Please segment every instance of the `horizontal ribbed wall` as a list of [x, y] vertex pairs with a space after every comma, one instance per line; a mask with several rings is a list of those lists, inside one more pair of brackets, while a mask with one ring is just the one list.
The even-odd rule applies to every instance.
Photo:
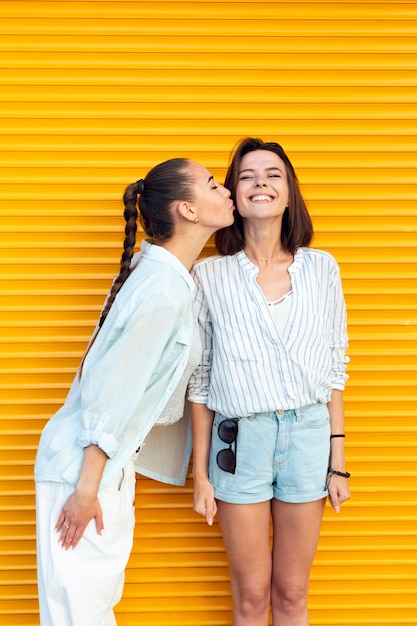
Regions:
[[[228, 0], [224, 2], [33, 1], [0, 2], [0, 373], [0, 625], [37, 626], [33, 466], [41, 426], [63, 402], [119, 261], [123, 232], [121, 196], [125, 187], [162, 159], [182, 155], [201, 161], [222, 181], [232, 147], [242, 136], [251, 135], [281, 142], [295, 165], [316, 229], [314, 245], [331, 251], [340, 264], [348, 308], [351, 362], [346, 397], [348, 470], [352, 472], [352, 498], [337, 517], [327, 508], [311, 582], [311, 624], [317, 626], [415, 625], [417, 621], [417, 423], [416, 419], [417, 319], [417, 142], [417, 28], [417, 2], [297, 2]], [[169, 488], [141, 477], [138, 482], [136, 541], [128, 569], [124, 595], [117, 612], [119, 626], [225, 626], [231, 623], [231, 601], [226, 558], [218, 526], [209, 529], [193, 511], [191, 478], [185, 488]]]

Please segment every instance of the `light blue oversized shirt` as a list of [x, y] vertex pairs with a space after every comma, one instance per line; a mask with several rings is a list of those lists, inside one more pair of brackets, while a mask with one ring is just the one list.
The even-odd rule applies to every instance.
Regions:
[[299, 248], [288, 270], [291, 277], [292, 292], [290, 310], [284, 331], [278, 327], [257, 280], [259, 269], [247, 257], [243, 251], [227, 256], [206, 258], [196, 263], [192, 272], [197, 285], [195, 306], [203, 338], [203, 362], [190, 379], [189, 388], [189, 401], [205, 404], [211, 409], [227, 417], [238, 417], [266, 411], [295, 409], [315, 403], [326, 403], [330, 400], [332, 389], [343, 390], [347, 379], [346, 366], [348, 359], [345, 354], [348, 344], [346, 325], [346, 311], [338, 265], [330, 253], [310, 248]]
[[144, 241], [141, 252], [134, 259], [133, 265], [138, 263], [118, 294], [102, 327], [85, 360], [81, 379], [76, 375], [64, 405], [47, 423], [41, 435], [35, 466], [35, 480], [66, 482], [75, 486], [78, 482], [85, 447], [95, 443], [108, 455], [100, 486], [104, 488], [128, 461], [153, 427], [179, 381], [188, 361], [193, 330], [193, 317], [192, 306], [194, 283], [186, 269], [179, 260], [165, 249]]

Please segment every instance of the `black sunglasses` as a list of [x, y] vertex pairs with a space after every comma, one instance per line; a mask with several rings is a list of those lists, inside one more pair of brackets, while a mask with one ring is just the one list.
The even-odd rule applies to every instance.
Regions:
[[[226, 448], [219, 451], [216, 458], [217, 464], [221, 470], [234, 474], [235, 473], [236, 465], [237, 438], [238, 430], [238, 418], [228, 418], [219, 423], [218, 429], [218, 434], [220, 439], [225, 443], [229, 444], [229, 448]], [[235, 451], [232, 450], [232, 444], [235, 443]]]

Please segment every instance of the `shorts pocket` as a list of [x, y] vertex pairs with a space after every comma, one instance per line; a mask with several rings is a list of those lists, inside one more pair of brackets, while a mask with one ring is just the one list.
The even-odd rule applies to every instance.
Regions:
[[319, 404], [312, 405], [299, 409], [298, 413], [300, 418], [308, 427], [317, 429], [324, 428], [329, 425], [330, 419], [329, 412], [328, 408], [326, 404], [319, 403]]

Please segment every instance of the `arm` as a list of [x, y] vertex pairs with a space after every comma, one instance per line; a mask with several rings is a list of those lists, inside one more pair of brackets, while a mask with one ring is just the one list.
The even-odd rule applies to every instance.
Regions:
[[194, 305], [199, 324], [203, 350], [200, 366], [194, 372], [190, 379], [188, 388], [192, 411], [193, 453], [194, 508], [196, 512], [204, 516], [208, 524], [212, 525], [214, 517], [217, 511], [217, 507], [214, 497], [214, 489], [209, 481], [208, 474], [211, 432], [214, 413], [207, 407], [207, 403], [210, 381], [212, 358], [212, 340], [213, 332], [208, 305], [198, 273], [195, 267], [192, 274], [196, 284], [195, 299]]
[[217, 506], [214, 497], [214, 490], [209, 480], [208, 475], [209, 455], [213, 417], [213, 412], [205, 404], [192, 403], [193, 456], [194, 503], [194, 510], [205, 517], [208, 524], [212, 526], [214, 517], [217, 511]]
[[[332, 396], [328, 405], [330, 416], [331, 435], [344, 434], [344, 409], [342, 392], [334, 389], [332, 392]], [[340, 511], [340, 505], [350, 497], [350, 492], [347, 478], [336, 475], [329, 476], [329, 501], [336, 512]], [[331, 449], [330, 452], [329, 466], [338, 471], [345, 472], [345, 462], [344, 441], [344, 437], [335, 437], [330, 440]]]
[[79, 481], [74, 491], [64, 504], [55, 528], [57, 532], [61, 531], [59, 542], [64, 550], [73, 549], [79, 542], [89, 521], [94, 518], [96, 523], [97, 533], [102, 534], [104, 528], [101, 507], [97, 495], [100, 482], [108, 456], [97, 445], [91, 445], [85, 448]]
[[176, 318], [182, 316], [184, 307], [179, 307], [163, 294], [155, 293], [150, 304], [138, 303], [124, 325], [116, 326], [111, 340], [107, 339], [100, 359], [92, 358], [100, 343], [95, 343], [86, 361], [82, 381], [83, 388], [81, 393], [82, 413], [80, 417], [81, 429], [78, 442], [84, 449], [83, 460], [76, 488], [64, 505], [58, 520], [56, 530], [61, 533], [59, 541], [64, 549], [74, 548], [82, 536], [89, 521], [95, 518], [98, 533], [104, 531], [101, 507], [97, 496], [99, 487], [108, 458], [116, 457], [123, 450], [134, 445], [136, 440], [148, 427], [145, 420], [157, 414], [156, 405], [164, 400], [162, 392], [148, 398], [146, 392], [148, 387], [163, 380], [164, 364], [175, 360], [182, 351], [177, 346], [177, 333], [172, 332], [176, 325]]
[[[333, 268], [333, 274], [330, 287], [329, 342], [332, 358], [332, 393], [328, 405], [330, 416], [331, 435], [339, 435], [344, 434], [344, 415], [343, 392], [347, 377], [346, 372], [346, 364], [349, 360], [346, 356], [346, 350], [348, 346], [348, 341], [346, 329], [346, 309], [338, 265]], [[347, 478], [334, 474], [328, 475], [329, 500], [335, 511], [339, 512], [341, 504], [350, 497], [350, 493]], [[338, 472], [345, 472], [344, 437], [332, 437], [330, 441], [331, 450], [330, 451], [329, 466]]]

